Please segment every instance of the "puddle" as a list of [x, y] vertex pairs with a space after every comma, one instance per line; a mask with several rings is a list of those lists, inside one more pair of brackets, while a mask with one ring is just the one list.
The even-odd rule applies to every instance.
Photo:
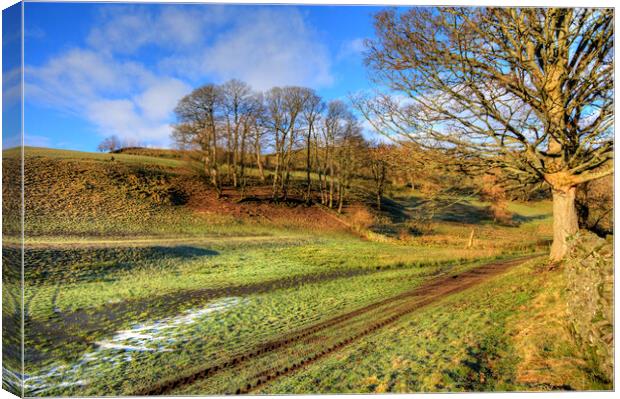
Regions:
[[[187, 328], [204, 321], [214, 314], [220, 313], [240, 304], [242, 299], [237, 297], [229, 297], [209, 304], [205, 307], [188, 311], [176, 316], [160, 319], [151, 323], [137, 324], [126, 330], [119, 331], [109, 338], [96, 342], [94, 348], [86, 353], [75, 363], [71, 366], [61, 365], [48, 367], [39, 371], [36, 375], [23, 375], [24, 386], [26, 396], [40, 395], [52, 389], [62, 387], [82, 386], [88, 384], [90, 376], [100, 379], [105, 377], [101, 374], [101, 368], [117, 367], [133, 360], [135, 352], [165, 352], [172, 351], [172, 346], [189, 338]], [[22, 375], [3, 368], [3, 373], [9, 381], [19, 383]]]

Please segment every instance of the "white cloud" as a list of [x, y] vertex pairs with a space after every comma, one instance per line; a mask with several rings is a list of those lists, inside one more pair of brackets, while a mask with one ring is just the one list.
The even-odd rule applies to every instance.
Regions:
[[40, 27], [34, 26], [32, 26], [24, 30], [24, 35], [26, 38], [39, 39], [44, 38], [45, 36], [45, 31], [43, 31]]
[[87, 36], [87, 42], [89, 46], [102, 52], [121, 54], [130, 54], [146, 46], [151, 46], [167, 49], [176, 52], [192, 52], [204, 46], [208, 37], [219, 28], [228, 24], [240, 14], [233, 7], [221, 5], [212, 4], [207, 7], [203, 5], [166, 5], [160, 4], [155, 8], [146, 8], [140, 5], [115, 5], [103, 6], [99, 9], [98, 21]]
[[129, 54], [145, 46], [151, 45], [164, 48], [177, 50], [201, 44], [204, 38], [204, 32], [206, 28], [212, 28], [224, 20], [220, 7], [210, 7], [210, 12], [205, 12], [205, 8], [174, 6], [160, 6], [156, 11], [138, 6], [121, 6], [116, 5], [101, 8], [99, 23], [90, 32], [87, 38], [88, 45], [103, 52]]
[[366, 49], [364, 42], [365, 38], [356, 38], [349, 41], [342, 43], [340, 50], [338, 53], [337, 58], [340, 60], [351, 57], [360, 57]]
[[[155, 9], [132, 6], [123, 7], [117, 5], [102, 8], [97, 20], [86, 39], [87, 47], [69, 49], [49, 59], [42, 65], [26, 67], [26, 99], [82, 117], [91, 123], [102, 136], [114, 134], [128, 140], [137, 140], [150, 145], [169, 145], [173, 110], [180, 98], [192, 89], [187, 81], [219, 83], [232, 78], [244, 80], [258, 90], [278, 85], [302, 85], [314, 87], [327, 87], [333, 82], [330, 54], [317, 33], [298, 10], [289, 7], [267, 8], [248, 8], [216, 6], [162, 6]], [[154, 65], [144, 63], [140, 57], [143, 51], [152, 51], [159, 59]]]
[[150, 119], [142, 114], [138, 106], [133, 102], [129, 100], [102, 100], [88, 104], [86, 111], [88, 119], [96, 124], [100, 133], [104, 136], [111, 135], [116, 135], [129, 142], [137, 142], [146, 145], [153, 145], [161, 147], [169, 146], [170, 125], [164, 121], [157, 119]]
[[134, 62], [120, 62], [111, 57], [97, 53], [91, 50], [73, 49], [52, 59], [48, 63], [38, 67], [29, 67], [26, 71], [26, 97], [37, 102], [84, 118], [95, 126], [98, 132], [103, 136], [116, 134], [126, 140], [139, 141], [149, 144], [169, 145], [170, 128], [169, 123], [174, 107], [180, 98], [191, 90], [190, 86], [177, 79], [158, 76], [148, 70], [143, 66]]
[[25, 71], [26, 86], [25, 90], [27, 99], [33, 98], [40, 102], [68, 111], [79, 112], [85, 102], [94, 100], [106, 95], [113, 95], [120, 96], [127, 95], [151, 82], [155, 82], [156, 78], [152, 73], [139, 64], [132, 62], [120, 62], [92, 50], [72, 49], [51, 59], [44, 65], [37, 67], [28, 66]]
[[24, 143], [26, 146], [41, 147], [48, 147], [50, 144], [50, 140], [48, 137], [36, 135], [32, 135], [27, 133], [24, 136]]
[[135, 97], [134, 101], [143, 116], [151, 121], [164, 120], [170, 117], [171, 112], [177, 104], [179, 99], [186, 94], [191, 91], [191, 87], [181, 81], [174, 79], [166, 79], [148, 87], [145, 91]]
[[239, 17], [236, 23], [217, 37], [213, 44], [204, 50], [202, 65], [204, 69], [216, 75], [223, 80], [237, 78], [245, 81], [257, 89], [265, 89], [278, 85], [304, 85], [316, 87], [329, 86], [333, 81], [330, 71], [331, 65], [327, 48], [318, 40], [318, 36], [306, 22], [300, 13], [293, 9], [285, 10], [262, 9]]
[[8, 107], [12, 106], [19, 103], [21, 99], [21, 77], [21, 67], [17, 67], [3, 72], [2, 79], [2, 87], [3, 85], [2, 94], [3, 108], [8, 109]]

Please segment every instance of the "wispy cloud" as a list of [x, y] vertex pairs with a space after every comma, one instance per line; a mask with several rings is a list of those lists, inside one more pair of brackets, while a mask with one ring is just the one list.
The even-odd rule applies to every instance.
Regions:
[[[191, 90], [191, 82], [213, 81], [217, 83], [233, 78], [244, 80], [257, 89], [264, 89], [277, 85], [305, 85], [315, 87], [326, 87], [333, 83], [331, 59], [326, 45], [322, 43], [317, 33], [296, 8], [256, 8], [216, 6], [203, 7], [170, 5], [156, 7], [122, 6], [105, 6], [101, 8], [83, 47], [75, 47], [54, 56], [41, 65], [26, 67], [26, 99], [82, 117], [95, 126], [100, 135], [116, 134], [123, 138], [155, 145], [169, 145], [173, 109], [180, 97]], [[159, 60], [147, 62], [144, 55], [153, 50]]]
[[3, 89], [2, 95], [3, 101], [3, 108], [7, 109], [7, 108], [16, 104], [20, 102], [21, 96], [21, 67], [17, 67], [3, 72], [3, 79], [2, 83]]
[[35, 26], [28, 27], [30, 28], [24, 30], [24, 34], [26, 38], [39, 39], [44, 38], [45, 36], [45, 31], [39, 27]]
[[123, 138], [155, 145], [168, 145], [170, 132], [169, 123], [176, 102], [191, 89], [189, 85], [177, 79], [155, 74], [139, 63], [131, 61], [119, 61], [109, 56], [90, 50], [73, 49], [51, 59], [41, 67], [27, 67], [26, 72], [26, 98], [52, 108], [84, 118], [95, 126], [98, 132], [103, 136], [115, 134]]
[[191, 51], [204, 43], [206, 33], [216, 28], [227, 20], [222, 6], [204, 7], [187, 7], [171, 5], [160, 5], [156, 9], [133, 5], [121, 6], [116, 5], [100, 7], [98, 21], [88, 35], [87, 42], [91, 47], [107, 53], [130, 54], [146, 46], [153, 46], [167, 49]]
[[337, 55], [337, 58], [340, 60], [352, 57], [358, 58], [363, 54], [366, 49], [365, 45], [364, 38], [356, 38], [351, 40], [343, 42]]
[[27, 98], [33, 98], [47, 105], [58, 107], [66, 111], [78, 113], [83, 109], [84, 103], [106, 96], [126, 96], [156, 80], [155, 76], [141, 64], [133, 62], [121, 62], [90, 49], [74, 48], [52, 58], [42, 66], [27, 66], [25, 73]]
[[203, 79], [206, 75], [218, 81], [235, 78], [244, 80], [258, 90], [280, 85], [303, 85], [315, 87], [329, 87], [333, 82], [331, 58], [327, 47], [320, 39], [319, 35], [298, 10], [293, 8], [256, 8], [222, 7], [217, 14], [218, 26], [216, 31], [207, 32], [203, 43], [187, 52], [178, 52], [162, 59], [159, 63], [161, 70], [195, 79]]
[[50, 140], [48, 137], [36, 135], [32, 135], [27, 133], [24, 136], [24, 144], [27, 146], [42, 147], [46, 147], [50, 146]]
[[265, 89], [272, 86], [291, 84], [325, 87], [333, 83], [330, 57], [326, 46], [318, 39], [318, 35], [307, 23], [299, 12], [293, 9], [284, 10], [264, 9], [257, 12], [249, 13], [238, 19], [208, 47], [203, 51], [203, 64], [205, 69], [215, 74], [222, 79], [239, 78], [260, 89]]

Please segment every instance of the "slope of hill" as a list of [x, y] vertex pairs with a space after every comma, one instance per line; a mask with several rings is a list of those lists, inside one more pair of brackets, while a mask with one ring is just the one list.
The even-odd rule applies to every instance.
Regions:
[[[233, 381], [239, 391], [259, 380], [262, 392], [285, 392], [293, 381], [305, 393], [311, 380], [327, 392], [509, 388], [554, 389], [554, 384], [505, 381], [520, 370], [521, 360], [501, 357], [520, 344], [512, 341], [511, 332], [531, 314], [529, 306], [542, 292], [536, 274], [542, 258], [512, 271], [505, 280], [500, 274], [481, 287], [454, 285], [464, 293], [420, 306], [404, 319], [367, 329], [368, 318], [387, 310], [399, 312], [417, 303], [411, 289], [428, 290], [436, 279], [451, 281], [454, 275], [474, 278], [488, 266], [524, 255], [545, 253], [550, 235], [550, 208], [547, 202], [509, 204], [515, 223], [499, 224], [485, 214], [488, 204], [468, 197], [441, 211], [422, 228], [415, 216], [423, 193], [402, 191], [383, 212], [374, 211], [361, 196], [348, 203], [342, 215], [295, 198], [279, 203], [269, 202], [270, 184], [252, 181], [242, 202], [236, 189], [226, 189], [220, 200], [185, 160], [143, 154], [98, 154], [27, 147], [25, 167], [26, 231], [25, 304], [27, 393], [31, 395], [89, 395], [149, 393], [184, 376], [204, 375], [204, 369], [223, 371], [194, 385], [182, 383], [179, 392], [226, 393], [230, 386], [217, 381]], [[294, 372], [286, 364], [299, 361], [299, 355], [319, 350], [320, 342], [309, 335], [324, 334], [344, 346], [326, 352], [312, 367], [295, 367]], [[3, 293], [3, 316], [7, 322], [20, 311], [19, 300], [6, 289]], [[586, 382], [571, 387], [607, 387], [589, 377], [588, 371], [571, 368], [567, 378], [578, 375]], [[3, 152], [4, 177], [19, 172], [19, 163], [10, 151]], [[413, 368], [392, 381], [388, 364], [398, 369], [428, 358], [428, 367]], [[254, 370], [277, 361], [289, 370], [274, 378], [269, 370], [257, 377]], [[365, 356], [380, 368], [367, 375], [359, 371], [367, 366], [350, 361]], [[8, 236], [2, 254], [7, 261], [18, 252]], [[430, 369], [456, 364], [456, 374], [439, 375]], [[5, 186], [3, 210], [12, 210], [10, 186]], [[419, 321], [422, 335], [406, 333], [408, 323]], [[545, 325], [545, 334], [561, 334], [561, 325]], [[561, 281], [561, 271], [543, 271], [551, 281]], [[426, 352], [419, 350], [422, 336], [428, 337]], [[486, 351], [498, 367], [483, 362]], [[478, 367], [486, 367], [483, 375], [470, 376]], [[339, 377], [346, 364], [349, 381]], [[451, 329], [466, 317], [468, 322], [459, 329]], [[9, 361], [5, 375], [16, 375]], [[547, 356], [562, 357], [561, 350], [554, 350]], [[17, 223], [18, 217], [5, 213], [5, 217]], [[559, 293], [560, 282], [548, 289]], [[488, 327], [500, 321], [502, 328]], [[7, 273], [5, 283], [13, 284]]]
[[[267, 233], [277, 231], [283, 227], [291, 227], [342, 230], [343, 225], [316, 207], [305, 208], [294, 206], [244, 202], [237, 202], [238, 194], [233, 190], [225, 193], [225, 199], [218, 201], [203, 179], [193, 174], [189, 164], [182, 160], [124, 153], [116, 154], [86, 153], [75, 151], [26, 148], [25, 176], [26, 236], [88, 236], [167, 235], [186, 234], [195, 235], [214, 234], [219, 235]], [[9, 152], [3, 153], [6, 173], [18, 173], [19, 165]]]

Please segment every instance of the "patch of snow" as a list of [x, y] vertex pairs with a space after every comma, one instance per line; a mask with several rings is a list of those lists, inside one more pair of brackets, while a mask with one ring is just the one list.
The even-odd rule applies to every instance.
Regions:
[[[203, 308], [191, 310], [177, 316], [165, 318], [146, 324], [138, 324], [127, 330], [120, 330], [108, 339], [96, 342], [96, 347], [92, 351], [86, 352], [73, 366], [57, 365], [40, 371], [37, 375], [23, 377], [26, 396], [31, 396], [55, 388], [87, 385], [88, 381], [77, 377], [87, 374], [93, 375], [97, 378], [102, 378], [100, 369], [102, 365], [117, 367], [133, 360], [132, 352], [161, 352], [172, 351], [171, 346], [187, 337], [187, 327], [203, 321], [211, 314], [224, 311], [239, 304], [242, 299], [235, 297], [229, 297], [210, 304]], [[15, 381], [20, 385], [22, 376], [3, 368], [4, 379]]]

